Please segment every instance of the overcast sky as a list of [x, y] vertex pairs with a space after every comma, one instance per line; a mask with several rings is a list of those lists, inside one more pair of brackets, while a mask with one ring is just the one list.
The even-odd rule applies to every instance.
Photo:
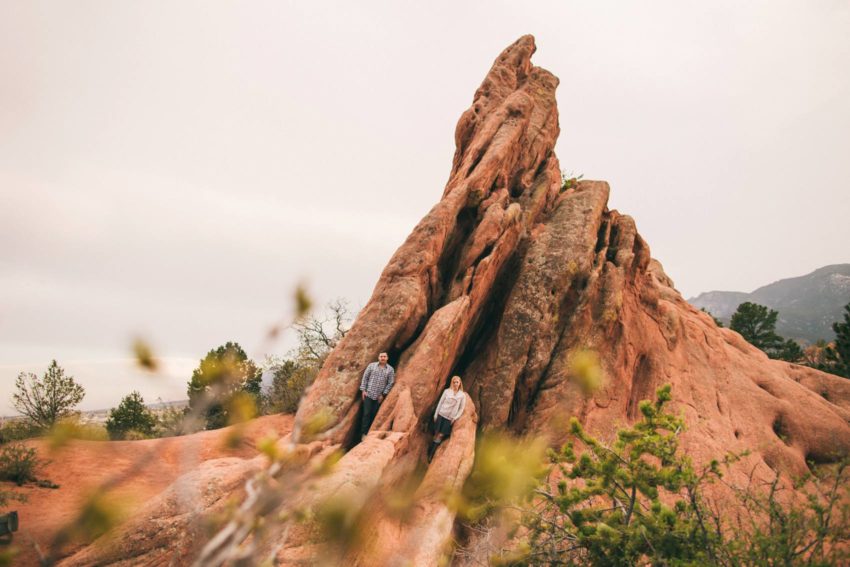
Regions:
[[[416, 223], [440, 197], [450, 169], [455, 124], [498, 53], [523, 33], [535, 34], [538, 48], [534, 61], [562, 78], [558, 94], [562, 135], [556, 149], [565, 170], [611, 183], [611, 207], [631, 216], [684, 297], [715, 289], [749, 291], [763, 284], [850, 260], [850, 9], [846, 0], [722, 2], [289, 2], [50, 2], [0, 0], [0, 392], [9, 392], [19, 371], [43, 372], [53, 357], [87, 387], [86, 409], [109, 407], [135, 387], [147, 400], [184, 398], [186, 379], [207, 350], [233, 339], [260, 360], [265, 351], [282, 353], [293, 343], [290, 336], [269, 348], [261, 339], [271, 324], [288, 315], [295, 283], [304, 279], [319, 303], [341, 296], [362, 307], [387, 260]], [[146, 336], [166, 361], [170, 378], [147, 378], [133, 371], [128, 356], [131, 338]], [[11, 413], [9, 393], [0, 398], [0, 415]]]

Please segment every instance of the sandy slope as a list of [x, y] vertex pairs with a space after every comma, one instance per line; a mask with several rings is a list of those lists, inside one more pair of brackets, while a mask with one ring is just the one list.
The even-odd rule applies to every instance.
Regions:
[[[35, 565], [39, 559], [33, 543], [45, 550], [59, 529], [73, 521], [86, 497], [107, 482], [121, 479], [110, 493], [130, 512], [160, 493], [182, 474], [195, 469], [200, 462], [225, 457], [251, 458], [257, 455], [256, 442], [264, 437], [286, 435], [292, 428], [292, 416], [274, 415], [258, 418], [246, 424], [239, 444], [234, 448], [227, 448], [225, 442], [233, 427], [181, 437], [135, 441], [73, 441], [57, 452], [50, 452], [45, 440], [34, 440], [29, 443], [38, 449], [39, 456], [51, 461], [39, 471], [39, 476], [60, 485], [60, 489], [49, 489], [32, 486], [16, 487], [10, 483], [3, 483], [4, 487], [26, 495], [27, 503], [13, 503], [10, 507], [19, 511], [20, 529], [15, 538], [15, 544], [21, 549], [16, 564]], [[78, 543], [62, 551], [64, 556], [79, 547]]]

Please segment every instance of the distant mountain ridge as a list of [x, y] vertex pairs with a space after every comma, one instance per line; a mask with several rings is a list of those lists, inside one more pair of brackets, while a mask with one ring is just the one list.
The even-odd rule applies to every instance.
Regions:
[[705, 292], [687, 301], [695, 306], [706, 310], [727, 325], [738, 306], [747, 301], [764, 305], [778, 311], [777, 331], [781, 336], [813, 343], [819, 339], [834, 340], [833, 323], [842, 320], [842, 309], [850, 300], [850, 264], [836, 264], [823, 267], [803, 276], [784, 279], [761, 287], [750, 293], [727, 291], [715, 291]]

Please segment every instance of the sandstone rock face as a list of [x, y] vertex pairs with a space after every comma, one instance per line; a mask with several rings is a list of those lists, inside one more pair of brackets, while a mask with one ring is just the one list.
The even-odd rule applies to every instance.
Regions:
[[[449, 534], [452, 515], [426, 487], [435, 474], [459, 484], [469, 472], [477, 429], [496, 428], [547, 435], [554, 445], [564, 439], [563, 416], [577, 415], [590, 430], [604, 437], [638, 416], [638, 401], [653, 397], [657, 386], [672, 383], [674, 400], [689, 424], [682, 444], [698, 463], [734, 450], [753, 450], [739, 471], [755, 468], [762, 475], [805, 472], [807, 459], [824, 463], [850, 451], [850, 382], [812, 370], [773, 360], [683, 301], [637, 231], [633, 218], [607, 209], [609, 187], [605, 182], [583, 181], [563, 190], [554, 146], [559, 131], [555, 92], [559, 80], [529, 62], [535, 48], [533, 37], [525, 36], [506, 49], [497, 59], [457, 126], [453, 167], [441, 201], [424, 218], [393, 257], [351, 331], [334, 351], [298, 410], [301, 423], [330, 408], [331, 421], [323, 434], [326, 444], [350, 444], [357, 428], [359, 374], [383, 350], [397, 366], [397, 385], [382, 406], [370, 436], [382, 431], [403, 432], [407, 437], [390, 463], [380, 462], [386, 481], [376, 489], [385, 490], [421, 462], [436, 401], [452, 375], [461, 374], [474, 404], [476, 425], [461, 421], [441, 463], [439, 455], [424, 478], [417, 513], [403, 525], [387, 519], [380, 509], [369, 510], [371, 540], [350, 560], [360, 565], [436, 564]], [[606, 379], [604, 386], [588, 399], [569, 377], [571, 356], [587, 348], [598, 353]], [[407, 545], [412, 533], [417, 545]]]
[[[442, 197], [400, 247], [382, 273], [371, 298], [344, 339], [333, 350], [298, 409], [293, 435], [295, 443], [311, 441], [323, 455], [337, 448], [345, 453], [331, 472], [297, 500], [304, 509], [317, 508], [330, 498], [345, 498], [347, 512], [360, 518], [361, 544], [334, 559], [352, 565], [436, 565], [444, 557], [455, 519], [445, 491], [462, 487], [473, 466], [477, 433], [487, 428], [545, 435], [554, 445], [564, 441], [564, 418], [575, 415], [595, 434], [606, 437], [638, 416], [638, 401], [653, 397], [655, 389], [666, 382], [673, 385], [674, 408], [683, 411], [688, 425], [682, 444], [698, 464], [731, 451], [752, 450], [752, 454], [738, 465], [740, 475], [753, 469], [761, 476], [807, 471], [807, 461], [828, 462], [850, 451], [850, 381], [791, 364], [771, 360], [732, 331], [717, 327], [709, 316], [696, 310], [681, 297], [638, 233], [633, 218], [607, 208], [609, 188], [606, 182], [584, 181], [564, 186], [554, 148], [559, 132], [555, 76], [531, 63], [535, 39], [525, 35], [500, 54], [457, 124], [452, 169]], [[365, 366], [386, 350], [397, 370], [395, 387], [383, 404], [367, 438], [359, 440], [360, 380]], [[424, 462], [436, 402], [453, 374], [462, 375], [468, 396], [467, 409], [429, 467]], [[281, 564], [312, 564], [325, 542], [315, 530], [294, 528], [274, 550]], [[570, 377], [573, 355], [586, 349], [597, 353], [605, 374], [604, 385], [588, 398]], [[400, 517], [385, 496], [412, 480], [413, 505]], [[226, 476], [236, 478], [252, 465], [245, 462]]]
[[[371, 298], [344, 339], [332, 353], [298, 410], [297, 421], [302, 422], [319, 412], [330, 413], [332, 425], [324, 435], [332, 443], [351, 441], [359, 408], [357, 392], [364, 365], [386, 350], [398, 365], [399, 390], [409, 387], [417, 415], [432, 402], [480, 321], [483, 310], [490, 305], [495, 286], [516, 254], [518, 243], [549, 210], [560, 189], [559, 166], [553, 150], [559, 131], [555, 91], [559, 80], [549, 72], [533, 66], [530, 59], [536, 47], [531, 36], [523, 36], [501, 54], [476, 93], [472, 107], [463, 114], [456, 128], [456, 149], [453, 166], [442, 200], [426, 215], [395, 254], [381, 276]], [[384, 406], [394, 405], [395, 397]]]
[[211, 460], [201, 464], [196, 470], [182, 476], [164, 491], [142, 506], [116, 536], [86, 548], [59, 564], [67, 566], [102, 565], [152, 565], [191, 564], [203, 545], [207, 535], [203, 518], [213, 513], [224, 511], [231, 497], [241, 494], [245, 481], [264, 468], [265, 459], [258, 457], [250, 460], [235, 458], [223, 458]]

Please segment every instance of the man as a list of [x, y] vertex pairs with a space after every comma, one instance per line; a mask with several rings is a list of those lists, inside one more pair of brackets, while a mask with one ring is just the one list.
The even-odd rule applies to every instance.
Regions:
[[361, 382], [360, 389], [363, 401], [363, 415], [361, 431], [362, 438], [367, 435], [380, 405], [393, 387], [394, 381], [394, 369], [387, 363], [388, 359], [387, 353], [383, 352], [379, 354], [378, 361], [370, 363], [364, 372]]

